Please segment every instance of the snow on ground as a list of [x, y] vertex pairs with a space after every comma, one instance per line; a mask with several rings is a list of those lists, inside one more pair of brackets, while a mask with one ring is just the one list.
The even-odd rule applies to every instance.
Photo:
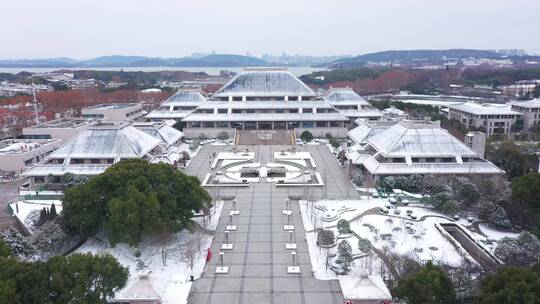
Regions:
[[214, 206], [210, 209], [208, 215], [195, 217], [192, 219], [204, 228], [211, 231], [216, 231], [220, 215], [222, 211], [224, 204], [222, 200], [214, 202]]
[[317, 236], [315, 232], [306, 232], [306, 240], [308, 244], [308, 249], [312, 266], [312, 271], [316, 279], [323, 280], [330, 280], [337, 279], [336, 275], [331, 269], [326, 267], [327, 254], [331, 255], [336, 254], [336, 246], [327, 249], [319, 247], [316, 243]]
[[15, 202], [10, 204], [11, 209], [13, 210], [14, 214], [18, 219], [26, 227], [28, 231], [32, 231], [34, 228], [29, 225], [27, 219], [30, 214], [35, 210], [39, 211], [44, 208], [50, 208], [54, 203], [57, 214], [59, 214], [62, 210], [62, 202], [59, 200], [27, 200], [25, 201], [21, 201]]
[[480, 224], [479, 227], [481, 231], [482, 232], [486, 235], [488, 239], [490, 239], [498, 241], [503, 238], [505, 237], [516, 238], [519, 236], [519, 233], [515, 233], [511, 232], [498, 230], [490, 225], [488, 224]]
[[367, 215], [359, 219], [351, 222], [351, 229], [360, 236], [371, 241], [372, 245], [381, 251], [385, 246], [393, 252], [403, 255], [414, 255], [423, 260], [428, 259], [445, 263], [451, 266], [459, 266], [465, 261], [456, 249], [439, 231], [434, 224], [439, 223], [446, 223], [451, 222], [445, 219], [429, 217], [421, 222], [413, 222], [409, 221], [405, 218], [391, 218], [385, 215]]
[[[300, 209], [302, 216], [305, 231], [310, 231], [314, 230], [315, 226], [324, 228], [337, 225], [337, 221], [340, 219], [345, 219], [350, 221], [370, 209], [381, 207], [387, 204], [385, 200], [379, 199], [367, 199], [363, 200], [348, 200], [344, 201], [326, 200], [314, 202], [300, 201]], [[337, 216], [338, 212], [340, 215], [336, 220], [327, 222], [322, 220], [321, 218]], [[341, 210], [347, 210], [352, 208], [353, 210], [341, 213]]]
[[[125, 244], [118, 244], [113, 248], [103, 236], [97, 236], [89, 240], [76, 251], [82, 253], [89, 252], [95, 254], [109, 254], [115, 257], [121, 265], [129, 268], [130, 274], [126, 285], [114, 296], [118, 299], [140, 298], [147, 295], [138, 288], [142, 281], [149, 284], [154, 293], [161, 298], [161, 304], [186, 303], [192, 283], [190, 279], [190, 274], [196, 279], [200, 278], [206, 262], [207, 253], [214, 237], [201, 231], [197, 231], [193, 233], [184, 230], [173, 235], [171, 240], [167, 244], [163, 244], [159, 238], [149, 238], [144, 240], [135, 248]], [[207, 219], [206, 230], [215, 231], [224, 205], [224, 201], [217, 201], [210, 211], [211, 217]], [[162, 257], [163, 248], [166, 248], [167, 256], [165, 266]], [[203, 224], [203, 217], [194, 217], [194, 221]], [[147, 273], [147, 278], [143, 279], [141, 275]], [[193, 262], [193, 269], [189, 266]], [[149, 291], [145, 287], [145, 292]]]
[[[192, 234], [186, 230], [175, 234], [167, 247], [167, 257], [165, 267], [162, 261], [162, 245], [158, 239], [147, 239], [134, 248], [126, 244], [117, 244], [114, 248], [105, 240], [97, 237], [90, 239], [76, 251], [80, 253], [109, 254], [115, 257], [122, 266], [129, 268], [130, 275], [125, 287], [116, 294], [116, 298], [130, 298], [135, 296], [130, 289], [139, 279], [139, 273], [149, 271], [149, 280], [150, 284], [157, 294], [161, 296], [166, 295], [174, 300], [170, 302], [163, 301], [162, 303], [186, 303], [191, 283], [188, 278], [192, 274], [196, 279], [200, 277], [205, 264], [207, 251], [212, 241], [212, 236], [198, 232]], [[193, 272], [190, 268], [190, 257], [184, 253], [190, 250], [195, 250], [193, 261]]]

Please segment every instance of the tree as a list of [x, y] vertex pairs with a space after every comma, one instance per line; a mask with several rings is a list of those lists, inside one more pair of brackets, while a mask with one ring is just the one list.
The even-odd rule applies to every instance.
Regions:
[[24, 258], [32, 254], [35, 250], [28, 240], [20, 233], [14, 227], [10, 227], [1, 234], [5, 244], [10, 248], [12, 254], [20, 258]]
[[217, 139], [223, 141], [227, 140], [229, 139], [229, 135], [226, 131], [222, 131], [217, 134]]
[[343, 275], [345, 275], [349, 273], [352, 262], [352, 249], [348, 241], [344, 240], [338, 244], [338, 258], [336, 259], [336, 263], [338, 266], [337, 273]]
[[42, 256], [54, 254], [56, 248], [66, 240], [66, 236], [59, 224], [49, 221], [42, 225], [29, 239], [29, 241], [35, 249], [40, 251]]
[[101, 229], [105, 229], [112, 244], [123, 242], [133, 245], [137, 244], [144, 236], [158, 235], [166, 229], [175, 233], [187, 227], [194, 213], [198, 212], [204, 207], [210, 207], [211, 198], [207, 191], [200, 186], [200, 181], [195, 177], [186, 175], [168, 164], [152, 164], [140, 159], [122, 161], [110, 167], [103, 173], [92, 178], [84, 184], [67, 189], [64, 197], [62, 217], [67, 229], [84, 237], [91, 236]]
[[500, 206], [490, 201], [482, 200], [479, 206], [479, 219], [480, 219], [496, 226], [503, 228], [511, 228], [511, 223], [509, 219], [505, 210]]
[[71, 187], [79, 185], [84, 183], [88, 181], [88, 176], [76, 175], [72, 173], [68, 172], [62, 176], [62, 181], [63, 185], [67, 187]]
[[[128, 275], [128, 270], [120, 265], [114, 257], [108, 255], [102, 256], [94, 256], [90, 254], [73, 254], [67, 257], [61, 256], [54, 256], [46, 262], [24, 262], [11, 257], [0, 257], [0, 303], [27, 304], [39, 304], [43, 303], [50, 304], [86, 303], [107, 303], [117, 290], [125, 285]], [[6, 297], [10, 301], [3, 301]]]
[[429, 262], [417, 272], [413, 273], [398, 281], [395, 291], [395, 296], [401, 300], [403, 300], [410, 304], [424, 304], [428, 303], [447, 304], [452, 304], [456, 303], [456, 297], [453, 284], [451, 280], [443, 270], [439, 267], [435, 266], [430, 262]]
[[512, 199], [513, 201], [524, 205], [536, 211], [540, 211], [540, 201], [538, 198], [538, 193], [540, 193], [540, 173], [530, 173], [523, 176], [517, 178], [513, 181], [511, 186], [512, 190]]
[[303, 131], [300, 136], [301, 140], [305, 142], [311, 142], [314, 138], [313, 134], [309, 131]]
[[351, 233], [350, 225], [348, 221], [344, 219], [340, 219], [337, 224], [337, 227], [340, 234], [346, 234]]
[[334, 234], [332, 230], [327, 230], [319, 229], [317, 235], [317, 244], [320, 246], [328, 246], [334, 244]]
[[336, 149], [340, 147], [340, 143], [339, 142], [336, 138], [332, 137], [329, 141], [330, 145], [334, 148]]
[[371, 243], [369, 240], [369, 239], [364, 238], [360, 238], [358, 241], [358, 246], [359, 250], [363, 253], [367, 253], [371, 251]]
[[12, 255], [11, 248], [7, 245], [3, 239], [4, 238], [0, 238], [0, 257], [7, 257], [11, 255]]
[[514, 266], [527, 267], [531, 266], [539, 262], [540, 256], [540, 242], [537, 237], [526, 231], [524, 231], [516, 238], [505, 237], [499, 240], [497, 247], [495, 249], [495, 255], [507, 264]]
[[507, 304], [536, 303], [540, 303], [540, 272], [528, 268], [508, 267], [501, 267], [496, 273], [488, 275], [481, 283], [480, 295], [478, 301], [479, 304], [496, 304], [503, 303]]
[[90, 254], [75, 254], [67, 257], [59, 256], [54, 257], [47, 261], [48, 270], [51, 278], [50, 286], [51, 292], [51, 297], [54, 303], [107, 303], [107, 300], [114, 296], [115, 292], [125, 285], [129, 273], [128, 270], [120, 265], [115, 258], [109, 255], [101, 256], [94, 256]]

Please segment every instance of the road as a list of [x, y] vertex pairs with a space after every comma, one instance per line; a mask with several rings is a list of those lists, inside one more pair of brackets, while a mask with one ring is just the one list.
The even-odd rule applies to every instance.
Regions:
[[[225, 228], [229, 220], [229, 212], [233, 207], [229, 200], [223, 210], [212, 246], [213, 258], [206, 266], [203, 276], [194, 283], [187, 303], [218, 303], [222, 304], [235, 303], [316, 303], [327, 304], [343, 302], [342, 294], [337, 280], [324, 281], [315, 279], [312, 274], [310, 260], [301, 217], [297, 201], [291, 200], [291, 207], [293, 211], [292, 223], [295, 227], [294, 236], [298, 245], [296, 263], [300, 266], [301, 274], [286, 274], [286, 267], [292, 263], [291, 250], [285, 250], [285, 244], [289, 238], [289, 233], [283, 230], [283, 225], [287, 223], [287, 217], [281, 214], [285, 206], [285, 200], [290, 196], [304, 195], [307, 187], [280, 187], [264, 182], [254, 183], [247, 187], [233, 187], [207, 188], [212, 196], [235, 196], [237, 200], [237, 208], [241, 213], [233, 218], [233, 224], [238, 227], [237, 231], [230, 232], [230, 242], [234, 244], [234, 250], [225, 250], [224, 265], [230, 267], [230, 274], [214, 274], [215, 269], [219, 264], [219, 254], [221, 246], [225, 241]], [[340, 199], [352, 198], [356, 195], [347, 178], [346, 169], [341, 168], [326, 146], [310, 146], [300, 147], [296, 146], [297, 149], [311, 152], [317, 166], [317, 170], [326, 182], [326, 187], [312, 187], [307, 191], [312, 198], [320, 198], [324, 197]], [[187, 174], [196, 175], [202, 180], [210, 168], [208, 154], [232, 149], [230, 146], [205, 146], [191, 162], [186, 170]], [[237, 150], [248, 148], [255, 153], [255, 162], [265, 163], [272, 161], [273, 153], [292, 146], [255, 146], [241, 147]]]

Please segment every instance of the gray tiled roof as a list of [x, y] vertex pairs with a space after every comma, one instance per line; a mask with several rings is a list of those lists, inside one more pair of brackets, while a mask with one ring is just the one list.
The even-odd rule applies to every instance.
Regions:
[[213, 97], [244, 96], [262, 97], [283, 96], [317, 96], [315, 92], [288, 71], [266, 71], [248, 71], [241, 73], [214, 94]]

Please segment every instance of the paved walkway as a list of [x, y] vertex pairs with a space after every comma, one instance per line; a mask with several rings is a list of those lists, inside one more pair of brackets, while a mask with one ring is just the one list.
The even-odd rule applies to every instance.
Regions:
[[[292, 263], [291, 250], [285, 250], [285, 244], [289, 238], [289, 233], [283, 230], [283, 225], [287, 223], [287, 217], [281, 214], [285, 206], [285, 200], [290, 196], [303, 196], [307, 191], [311, 197], [320, 198], [324, 196], [341, 199], [352, 198], [356, 195], [352, 186], [348, 186], [346, 171], [338, 165], [326, 146], [296, 147], [311, 152], [317, 166], [317, 171], [326, 176], [327, 186], [323, 188], [305, 187], [277, 187], [271, 183], [262, 182], [252, 184], [248, 187], [213, 187], [208, 190], [213, 197], [222, 196], [235, 196], [237, 200], [237, 208], [241, 213], [233, 218], [233, 223], [239, 230], [230, 233], [230, 240], [234, 245], [234, 250], [225, 250], [224, 265], [230, 267], [230, 274], [214, 274], [215, 269], [219, 264], [219, 254], [221, 245], [225, 242], [224, 232], [229, 220], [229, 212], [233, 205], [228, 201], [223, 210], [211, 249], [213, 254], [212, 260], [207, 264], [202, 278], [196, 281], [191, 290], [188, 303], [307, 303], [312, 304], [316, 303], [327, 304], [343, 302], [342, 294], [337, 280], [323, 281], [314, 278], [311, 271], [311, 265], [301, 217], [297, 201], [291, 200], [291, 206], [293, 210], [292, 223], [295, 227], [294, 235], [298, 247], [296, 260], [301, 269], [301, 274], [286, 274], [286, 267]], [[204, 146], [185, 171], [189, 174], [196, 175], [202, 180], [210, 167], [208, 155], [213, 152], [231, 150], [231, 146]], [[249, 146], [250, 151], [255, 152], [255, 161], [263, 163], [272, 161], [272, 153], [291, 146]]]

